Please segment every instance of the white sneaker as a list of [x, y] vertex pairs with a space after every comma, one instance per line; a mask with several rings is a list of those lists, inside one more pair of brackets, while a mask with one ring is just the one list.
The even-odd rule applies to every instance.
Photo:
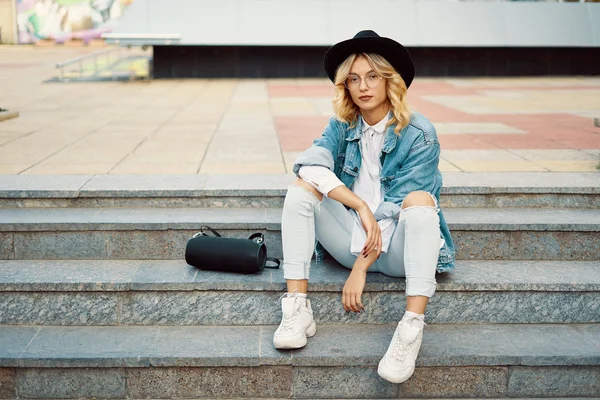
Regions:
[[411, 324], [412, 318], [408, 319], [404, 319], [399, 322], [387, 351], [379, 363], [378, 368], [378, 374], [384, 379], [393, 383], [401, 383], [406, 381], [413, 375], [415, 367], [415, 362], [419, 352], [422, 341], [423, 331], [423, 326], [417, 328]]
[[307, 298], [305, 306], [301, 299], [293, 295], [288, 294], [281, 298], [282, 306], [282, 320], [274, 335], [273, 342], [275, 348], [280, 349], [296, 349], [304, 347], [307, 343], [307, 337], [313, 337], [316, 333], [316, 325], [314, 321], [310, 302]]

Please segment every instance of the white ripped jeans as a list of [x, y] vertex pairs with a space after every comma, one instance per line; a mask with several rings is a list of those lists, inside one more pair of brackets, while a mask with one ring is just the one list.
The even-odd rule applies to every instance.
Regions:
[[[343, 204], [324, 196], [322, 202], [311, 192], [300, 186], [290, 185], [285, 199], [282, 218], [283, 267], [285, 279], [298, 280], [309, 279], [311, 260], [314, 250], [316, 238], [331, 255], [344, 267], [351, 269], [357, 257], [351, 253], [350, 248], [353, 226], [357, 223]], [[433, 196], [436, 206], [414, 206], [402, 210], [387, 253], [382, 253], [379, 258], [368, 270], [378, 272], [394, 277], [406, 277], [406, 295], [432, 297], [436, 288], [435, 276], [441, 240], [437, 202]]]

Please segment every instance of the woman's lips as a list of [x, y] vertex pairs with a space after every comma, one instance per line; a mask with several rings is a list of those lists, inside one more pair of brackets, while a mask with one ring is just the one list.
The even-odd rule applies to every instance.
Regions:
[[358, 98], [363, 101], [367, 101], [371, 99], [374, 96], [362, 96]]

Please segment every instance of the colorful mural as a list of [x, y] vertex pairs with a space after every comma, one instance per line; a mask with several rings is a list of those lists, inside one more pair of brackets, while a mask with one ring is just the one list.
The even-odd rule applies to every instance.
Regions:
[[112, 30], [123, 13], [134, 0], [17, 0], [18, 43], [33, 43], [41, 39], [53, 39], [60, 42], [74, 38], [82, 39], [87, 42], [92, 39], [99, 38], [101, 34]]

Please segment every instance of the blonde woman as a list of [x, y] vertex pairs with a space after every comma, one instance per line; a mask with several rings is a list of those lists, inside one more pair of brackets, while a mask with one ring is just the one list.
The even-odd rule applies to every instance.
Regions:
[[414, 65], [408, 51], [400, 44], [392, 39], [381, 37], [372, 31], [361, 31], [353, 38], [334, 45], [325, 55], [324, 67], [336, 90], [334, 105], [335, 117], [331, 118], [322, 136], [296, 160], [294, 171], [298, 177], [287, 192], [282, 217], [283, 266], [288, 291], [282, 298], [282, 320], [273, 338], [274, 346], [279, 349], [301, 348], [307, 344], [307, 338], [317, 334], [310, 302], [307, 298], [309, 273], [312, 254], [316, 251], [317, 262], [321, 261], [325, 252], [351, 271], [343, 289], [341, 303], [346, 312], [361, 312], [364, 308], [361, 297], [365, 283], [367, 270], [379, 272], [394, 277], [406, 277], [407, 310], [399, 322], [388, 349], [379, 364], [378, 373], [389, 382], [402, 383], [413, 374], [422, 339], [425, 309], [436, 288], [435, 273], [454, 269], [454, 246], [446, 223], [438, 204], [442, 180], [438, 167], [440, 148], [434, 127], [424, 116], [410, 110], [405, 97], [415, 75]]

